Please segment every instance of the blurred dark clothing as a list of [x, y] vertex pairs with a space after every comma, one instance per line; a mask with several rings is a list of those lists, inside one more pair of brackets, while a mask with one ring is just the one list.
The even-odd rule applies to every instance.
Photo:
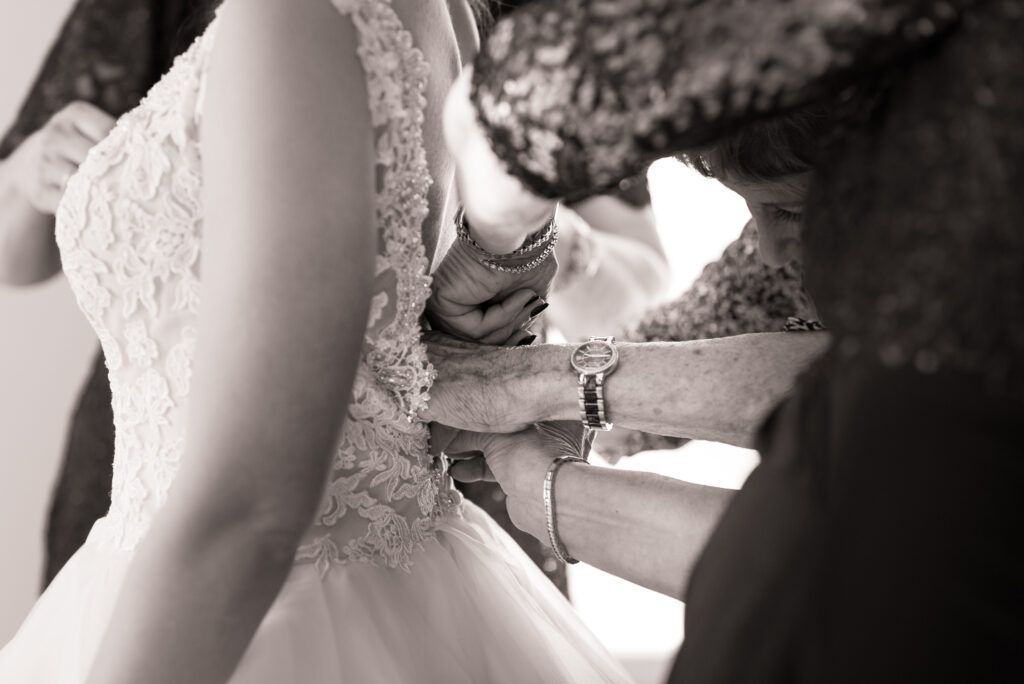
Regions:
[[689, 684], [711, 682], [903, 683], [908, 682], [1024, 682], [1024, 557], [1017, 543], [1024, 525], [1019, 499], [1024, 487], [1024, 438], [1021, 406], [981, 392], [973, 376], [957, 373], [921, 374], [911, 369], [892, 370], [880, 364], [846, 364], [834, 355], [827, 373], [820, 368], [803, 380], [801, 393], [780, 407], [765, 425], [760, 446], [763, 459], [724, 516], [696, 568], [686, 595], [686, 640], [670, 681]]

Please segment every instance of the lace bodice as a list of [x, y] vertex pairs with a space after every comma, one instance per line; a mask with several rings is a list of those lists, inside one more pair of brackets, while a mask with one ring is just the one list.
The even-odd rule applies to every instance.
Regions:
[[[192, 361], [199, 334], [197, 315], [201, 294], [202, 177], [200, 159], [204, 74], [219, 19], [215, 21], [136, 108], [122, 118], [108, 138], [94, 148], [70, 183], [58, 212], [57, 238], [68, 279], [82, 310], [100, 338], [110, 373], [116, 434], [112, 504], [108, 516], [99, 523], [103, 541], [128, 549], [138, 544], [165, 499], [183, 453]], [[375, 286], [364, 347], [343, 432], [319, 516], [300, 547], [297, 560], [312, 562], [324, 573], [334, 564], [355, 560], [408, 569], [417, 544], [431, 535], [435, 521], [458, 506], [447, 475], [427, 455], [427, 427], [412, 418], [427, 399], [433, 373], [419, 340], [419, 319], [430, 285], [421, 233], [429, 211], [427, 196], [431, 185], [422, 131], [427, 64], [387, 0], [332, 0], [338, 10], [350, 16], [360, 35], [358, 52], [365, 69], [372, 122], [378, 131], [377, 158], [381, 166], [376, 203], [379, 240]]]

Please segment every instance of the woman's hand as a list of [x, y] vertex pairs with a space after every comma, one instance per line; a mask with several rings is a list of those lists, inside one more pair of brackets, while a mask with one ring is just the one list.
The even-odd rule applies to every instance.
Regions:
[[434, 328], [459, 337], [493, 345], [529, 344], [535, 337], [525, 330], [547, 306], [546, 298], [557, 269], [557, 263], [553, 253], [536, 267], [522, 274], [512, 274], [498, 271], [482, 265], [463, 243], [456, 240], [433, 275], [432, 293], [427, 305], [427, 317]]
[[508, 173], [500, 159], [493, 153], [489, 142], [479, 123], [470, 98], [472, 67], [467, 66], [448, 93], [444, 114], [444, 128], [446, 140], [457, 165], [456, 180], [469, 224], [473, 227], [473, 238], [487, 250], [496, 253], [506, 253], [515, 249], [551, 215], [555, 205], [555, 200], [538, 197], [526, 189], [519, 181]]
[[532, 426], [513, 434], [460, 433], [448, 446], [445, 452], [453, 462], [449, 471], [453, 478], [462, 482], [492, 481], [498, 484], [506, 496], [506, 503], [510, 518], [515, 526], [543, 541], [547, 542], [543, 501], [543, 485], [547, 470], [553, 460], [562, 455], [558, 445], [546, 442], [541, 432]]
[[[651, 473], [623, 471], [571, 462], [560, 469], [553, 493], [557, 508], [557, 535], [572, 556], [612, 574], [676, 598], [681, 597], [691, 569], [732, 496], [732, 491], [683, 482]], [[544, 502], [544, 482], [548, 468], [556, 457], [574, 454], [581, 425], [574, 421], [552, 426], [539, 426], [508, 435], [461, 433], [449, 444], [447, 452], [454, 462], [450, 470], [454, 478], [461, 481], [496, 480], [507, 497], [508, 511], [514, 525], [545, 543], [549, 540]]]
[[439, 333], [429, 333], [424, 336], [429, 359], [438, 374], [431, 388], [429, 405], [421, 415], [423, 419], [459, 429], [484, 432], [516, 432], [536, 421], [574, 418], [577, 404], [575, 377], [569, 370], [569, 347], [562, 345], [523, 346], [511, 348], [490, 346], [461, 341]]
[[65, 190], [67, 182], [77, 170], [91, 148], [105, 137], [114, 126], [115, 118], [88, 102], [78, 101], [69, 104], [52, 117], [44, 126], [25, 140], [10, 157], [11, 174], [17, 188], [24, 198], [39, 212], [50, 215], [54, 214]]
[[54, 214], [64, 193], [67, 181], [76, 171], [90, 149], [108, 133], [115, 120], [104, 112], [85, 102], [74, 102], [58, 112], [40, 129], [30, 136], [6, 159], [0, 161], [0, 282], [13, 285], [27, 285], [43, 281], [60, 271], [61, 265], [58, 250], [54, 238]]
[[444, 453], [453, 461], [451, 472], [454, 479], [463, 482], [489, 481], [498, 483], [507, 494], [514, 491], [514, 484], [536, 482], [538, 472], [542, 483], [547, 469], [554, 460], [561, 457], [585, 457], [591, 446], [591, 435], [579, 421], [553, 421], [535, 424], [518, 432], [505, 434], [462, 432], [449, 441]]

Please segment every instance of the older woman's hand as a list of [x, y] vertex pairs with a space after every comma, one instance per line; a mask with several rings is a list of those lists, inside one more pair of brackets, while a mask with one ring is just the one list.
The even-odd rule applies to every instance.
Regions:
[[542, 489], [548, 468], [555, 459], [564, 456], [579, 456], [589, 449], [589, 441], [579, 421], [561, 421], [551, 423], [538, 424], [513, 434], [491, 434], [462, 432], [447, 445], [446, 453], [453, 462], [450, 471], [453, 478], [462, 482], [492, 481], [497, 483], [505, 494], [509, 516], [516, 527], [546, 541]]
[[513, 491], [512, 482], [522, 475], [546, 468], [556, 456], [547, 453], [534, 427], [530, 426], [518, 432], [505, 434], [460, 432], [451, 440], [445, 450], [445, 454], [452, 462], [449, 472], [456, 481], [468, 483], [483, 481], [496, 482], [506, 491]]
[[586, 457], [592, 442], [592, 434], [578, 421], [553, 421], [536, 424], [516, 433], [497, 434], [462, 432], [449, 441], [444, 453], [453, 461], [451, 472], [454, 479], [463, 482], [489, 481], [496, 482], [508, 492], [513, 490], [512, 483], [523, 480], [534, 481], [537, 471], [541, 472], [540, 480], [553, 460], [562, 457]]
[[577, 400], [575, 378], [569, 371], [569, 348], [565, 345], [549, 345], [510, 347], [497, 347], [462, 341], [433, 331], [424, 335], [429, 359], [437, 374], [430, 392], [430, 401], [420, 418], [459, 429], [482, 432], [516, 432], [537, 421], [573, 418]]
[[[732, 491], [683, 482], [651, 473], [624, 471], [572, 462], [560, 470], [552, 495], [558, 510], [556, 530], [561, 543], [572, 556], [625, 579], [673, 597], [681, 597], [692, 566], [732, 496]], [[508, 513], [515, 526], [547, 544], [549, 538], [544, 489], [545, 477], [554, 458], [578, 453], [581, 424], [574, 422], [532, 427], [514, 434], [461, 433], [448, 446], [447, 453], [454, 459], [450, 474], [460, 481], [496, 480], [507, 497]]]

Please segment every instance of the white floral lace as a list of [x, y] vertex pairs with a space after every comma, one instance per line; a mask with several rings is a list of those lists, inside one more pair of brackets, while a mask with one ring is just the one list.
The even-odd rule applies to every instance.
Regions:
[[[58, 214], [57, 239], [66, 273], [80, 307], [101, 340], [110, 372], [116, 435], [112, 505], [107, 517], [98, 523], [99, 538], [120, 548], [135, 548], [164, 502], [185, 448], [186, 410], [198, 330], [202, 217], [199, 140], [204, 72], [215, 39], [217, 20], [136, 108], [123, 117], [107, 139], [95, 148], [69, 184]], [[325, 490], [321, 512], [297, 553], [298, 562], [313, 562], [323, 574], [336, 564], [354, 560], [408, 570], [417, 545], [432, 535], [437, 519], [458, 509], [459, 499], [444, 471], [428, 456], [426, 426], [413, 418], [427, 400], [433, 373], [419, 339], [421, 314], [430, 289], [428, 266], [420, 235], [429, 210], [427, 196], [431, 183], [422, 131], [428, 65], [387, 0], [332, 0], [337, 9], [350, 17], [360, 36], [358, 52], [366, 73], [369, 107], [377, 136], [377, 161], [380, 168], [376, 207], [380, 246], [366, 339], [331, 479]]]

